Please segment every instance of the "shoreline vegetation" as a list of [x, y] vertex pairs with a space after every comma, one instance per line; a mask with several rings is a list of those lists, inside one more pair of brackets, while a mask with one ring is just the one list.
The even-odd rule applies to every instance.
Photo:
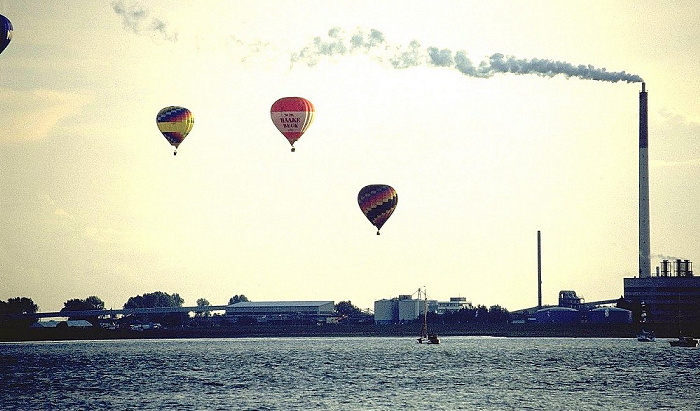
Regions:
[[[87, 340], [152, 339], [203, 338], [225, 338], [306, 337], [416, 337], [420, 329], [414, 324], [379, 325], [371, 324], [276, 325], [261, 325], [241, 325], [206, 327], [178, 327], [144, 330], [89, 328], [14, 329], [0, 329], [0, 342]], [[636, 324], [615, 324], [597, 325], [513, 324], [463, 324], [437, 325], [430, 330], [442, 337], [451, 336], [529, 337], [555, 338], [560, 337], [579, 338], [634, 338], [639, 330]], [[672, 338], [678, 337], [667, 326], [656, 330], [657, 337]]]

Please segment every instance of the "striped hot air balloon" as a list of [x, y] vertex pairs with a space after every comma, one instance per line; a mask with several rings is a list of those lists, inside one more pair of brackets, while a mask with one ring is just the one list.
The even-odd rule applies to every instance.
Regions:
[[174, 154], [176, 156], [178, 147], [193, 128], [194, 120], [193, 114], [187, 108], [176, 106], [169, 106], [160, 110], [157, 116], [156, 121], [159, 130], [171, 145], [175, 147]]
[[377, 228], [377, 235], [380, 235], [379, 231], [394, 211], [397, 205], [398, 199], [397, 193], [391, 186], [382, 184], [375, 184], [363, 187], [358, 194], [358, 204], [361, 210], [369, 221]]
[[1, 54], [10, 42], [12, 38], [13, 27], [10, 21], [6, 16], [0, 15], [0, 52]]
[[313, 122], [315, 111], [313, 104], [309, 101], [300, 97], [284, 97], [276, 101], [272, 106], [270, 112], [271, 118], [274, 124], [289, 142], [292, 147], [290, 151], [295, 152], [294, 144], [304, 133]]

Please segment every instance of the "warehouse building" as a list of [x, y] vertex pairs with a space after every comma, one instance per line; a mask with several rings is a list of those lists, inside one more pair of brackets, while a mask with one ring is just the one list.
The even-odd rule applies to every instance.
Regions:
[[315, 321], [325, 321], [329, 318], [335, 316], [335, 305], [333, 301], [268, 301], [264, 302], [240, 302], [226, 307], [226, 315], [235, 320], [243, 317], [252, 318], [259, 322], [283, 321], [292, 320]]

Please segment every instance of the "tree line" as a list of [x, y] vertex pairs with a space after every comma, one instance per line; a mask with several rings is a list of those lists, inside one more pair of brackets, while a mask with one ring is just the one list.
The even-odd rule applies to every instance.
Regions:
[[[458, 324], [474, 322], [479, 323], [507, 323], [510, 319], [510, 313], [505, 309], [497, 305], [488, 307], [481, 305], [474, 307], [462, 308], [461, 310], [442, 314], [428, 313], [429, 323], [434, 324]], [[130, 297], [123, 306], [123, 309], [183, 307], [184, 299], [177, 293], [170, 294], [160, 291]], [[89, 296], [84, 299], [75, 298], [67, 300], [60, 312], [70, 319], [86, 319], [94, 325], [100, 325], [98, 316], [81, 317], [71, 316], [71, 312], [105, 310], [105, 302], [97, 296]], [[17, 297], [0, 302], [0, 313], [6, 326], [11, 321], [9, 316], [2, 314], [32, 314], [38, 312], [39, 307], [28, 297]], [[335, 311], [341, 321], [350, 322], [360, 322], [371, 321], [371, 315], [363, 311], [348, 300], [335, 304]], [[171, 313], [169, 314], [146, 314], [135, 316], [136, 321], [147, 322], [158, 322], [164, 325], [182, 325], [189, 317], [187, 313]], [[244, 294], [236, 294], [229, 299], [228, 305], [250, 301]], [[207, 307], [211, 305], [206, 298], [200, 298], [196, 301], [197, 307]], [[211, 313], [207, 311], [202, 311], [195, 314], [195, 318], [211, 317]], [[33, 320], [26, 324], [26, 318], [22, 324], [10, 324], [23, 326], [32, 324]]]

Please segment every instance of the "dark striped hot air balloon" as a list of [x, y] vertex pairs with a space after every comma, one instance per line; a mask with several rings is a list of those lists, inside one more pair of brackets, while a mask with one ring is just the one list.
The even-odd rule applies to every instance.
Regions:
[[358, 194], [358, 204], [361, 210], [367, 218], [377, 229], [377, 235], [380, 235], [379, 231], [394, 211], [397, 205], [398, 199], [397, 192], [391, 186], [382, 184], [375, 184], [363, 187]]
[[270, 113], [273, 123], [289, 142], [292, 147], [290, 151], [295, 152], [294, 144], [304, 133], [313, 122], [315, 111], [313, 104], [309, 101], [300, 97], [284, 97], [276, 101], [271, 107]]
[[12, 38], [13, 27], [10, 21], [6, 16], [0, 15], [0, 52], [1, 54], [10, 42]]
[[160, 110], [157, 116], [156, 120], [158, 128], [171, 145], [175, 147], [174, 154], [176, 156], [178, 147], [193, 128], [194, 120], [193, 114], [187, 108], [175, 106], [169, 106]]

